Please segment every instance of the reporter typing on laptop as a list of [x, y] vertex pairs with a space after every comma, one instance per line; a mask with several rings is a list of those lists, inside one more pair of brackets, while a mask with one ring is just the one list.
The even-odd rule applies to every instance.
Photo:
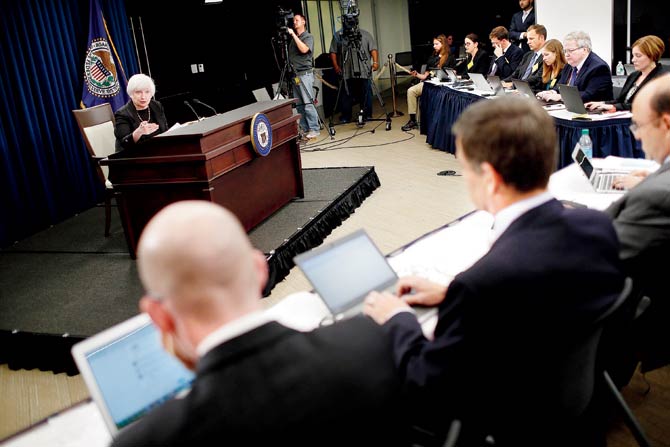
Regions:
[[261, 296], [268, 274], [265, 256], [253, 248], [242, 226], [234, 215], [218, 205], [204, 201], [186, 201], [169, 205], [152, 218], [145, 228], [138, 245], [138, 270], [147, 295], [140, 300], [140, 308], [148, 314], [160, 331], [164, 346], [196, 373], [191, 390], [184, 398], [170, 400], [117, 434], [113, 446], [170, 445], [202, 446], [235, 443], [254, 445], [405, 445], [405, 417], [400, 395], [400, 383], [394, 369], [388, 342], [377, 325], [365, 317], [352, 318], [334, 325], [309, 332], [299, 332], [281, 325], [263, 311]]
[[[508, 96], [492, 101], [480, 101], [466, 109], [454, 126], [457, 153], [470, 195], [476, 207], [494, 214], [490, 251], [445, 288], [416, 277], [402, 278], [397, 285], [400, 292], [413, 288], [416, 294], [401, 299], [389, 293], [371, 293], [366, 299], [364, 312], [373, 317], [393, 339], [395, 363], [411, 396], [417, 424], [437, 433], [447, 428], [449, 417], [463, 421], [458, 446], [486, 445], [485, 438], [492, 435], [496, 445], [595, 445], [588, 441], [580, 442], [579, 416], [590, 400], [590, 390], [565, 391], [565, 378], [556, 373], [572, 363], [575, 348], [585, 343], [597, 328], [594, 323], [615, 301], [623, 285], [616, 235], [611, 223], [601, 212], [585, 209], [567, 209], [547, 192], [547, 182], [555, 166], [557, 142], [553, 121], [537, 102]], [[424, 337], [416, 316], [406, 311], [410, 302], [438, 305], [438, 320], [432, 341]]]
[[665, 50], [665, 43], [657, 36], [650, 35], [642, 37], [633, 43], [632, 50], [632, 61], [636, 71], [635, 71], [628, 76], [620, 93], [616, 99], [605, 101], [592, 101], [585, 104], [588, 109], [609, 112], [631, 110], [633, 100], [636, 94], [647, 82], [664, 73], [663, 68], [659, 61]]

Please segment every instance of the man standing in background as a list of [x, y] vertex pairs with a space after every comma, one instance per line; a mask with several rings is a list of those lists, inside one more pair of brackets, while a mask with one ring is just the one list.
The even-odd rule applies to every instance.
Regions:
[[510, 39], [514, 45], [519, 46], [525, 53], [531, 50], [527, 42], [527, 33], [528, 27], [536, 23], [536, 18], [534, 8], [534, 0], [519, 0], [519, 5], [521, 10], [513, 15], [509, 29]]
[[288, 27], [287, 32], [292, 38], [288, 48], [289, 61], [293, 70], [293, 96], [298, 99], [297, 110], [301, 114], [300, 127], [306, 134], [307, 139], [317, 138], [320, 133], [320, 127], [318, 115], [314, 103], [314, 95], [313, 86], [314, 82], [313, 63], [313, 56], [314, 38], [306, 29], [306, 20], [302, 14], [295, 14], [293, 20], [294, 29]]

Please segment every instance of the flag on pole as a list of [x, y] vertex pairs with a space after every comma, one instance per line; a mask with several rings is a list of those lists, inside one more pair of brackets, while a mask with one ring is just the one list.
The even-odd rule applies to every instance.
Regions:
[[105, 22], [99, 0], [90, 0], [90, 9], [89, 32], [84, 68], [84, 83], [82, 97], [82, 108], [90, 107], [104, 103], [108, 101], [115, 112], [129, 100], [126, 92], [127, 80], [122, 66]]

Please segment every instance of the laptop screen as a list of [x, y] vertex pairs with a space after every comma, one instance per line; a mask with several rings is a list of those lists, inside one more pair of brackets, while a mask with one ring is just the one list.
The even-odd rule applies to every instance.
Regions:
[[73, 354], [80, 370], [112, 434], [140, 418], [154, 408], [189, 388], [194, 378], [194, 373], [183, 366], [178, 360], [163, 349], [158, 331], [146, 314], [129, 320], [81, 342], [81, 347], [73, 346]]
[[364, 230], [358, 230], [350, 235], [334, 242], [302, 254], [296, 257], [295, 261], [304, 273], [333, 314], [339, 313], [361, 302], [370, 291], [387, 289], [397, 281], [397, 276], [385, 258]]
[[580, 148], [576, 148], [575, 153], [574, 160], [580, 167], [583, 171], [585, 173], [586, 177], [590, 179], [594, 169], [593, 166], [584, 152]]

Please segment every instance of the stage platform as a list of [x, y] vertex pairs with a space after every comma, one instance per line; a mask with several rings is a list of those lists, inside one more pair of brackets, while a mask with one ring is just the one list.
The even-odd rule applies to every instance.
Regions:
[[[0, 364], [7, 363], [11, 369], [38, 369], [76, 374], [77, 370], [70, 356], [70, 346], [82, 339], [137, 314], [137, 303], [143, 292], [137, 273], [136, 264], [129, 256], [118, 214], [114, 208], [110, 238], [104, 238], [104, 207], [97, 206], [0, 251]], [[305, 199], [295, 199], [251, 231], [249, 235], [254, 246], [265, 253], [268, 260], [270, 275], [264, 294], [268, 295], [274, 286], [285, 277], [293, 266], [292, 258], [297, 254], [319, 245], [328, 234], [350, 215], [381, 184], [373, 167], [303, 169]]]

